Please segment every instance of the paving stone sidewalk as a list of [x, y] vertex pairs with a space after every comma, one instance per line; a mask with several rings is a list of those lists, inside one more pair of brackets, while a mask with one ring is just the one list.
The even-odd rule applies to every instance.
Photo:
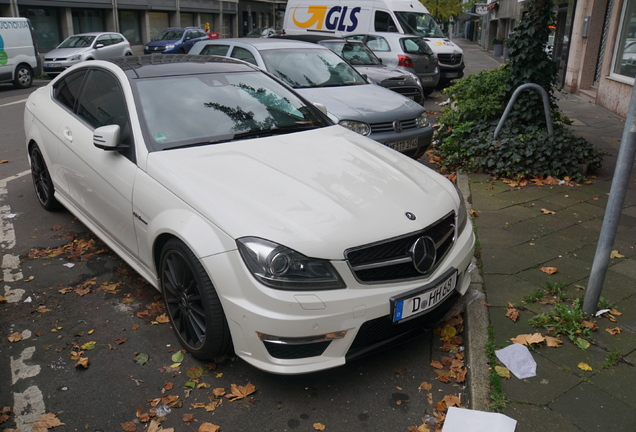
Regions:
[[[524, 302], [524, 297], [534, 294], [538, 288], [564, 283], [564, 292], [572, 298], [583, 298], [588, 281], [604, 216], [619, 147], [625, 123], [609, 112], [574, 95], [560, 95], [559, 106], [572, 121], [576, 133], [608, 152], [603, 168], [591, 179], [593, 184], [577, 186], [530, 186], [514, 188], [500, 181], [492, 181], [489, 176], [471, 174], [463, 179], [470, 194], [469, 200], [477, 216], [474, 220], [478, 241], [482, 277], [473, 285], [485, 292], [487, 305], [469, 313], [468, 356], [483, 352], [486, 341], [471, 331], [489, 324], [498, 348], [511, 344], [510, 338], [540, 330], [529, 325], [528, 318], [551, 309], [551, 305]], [[636, 170], [633, 169], [614, 247], [622, 256], [610, 260], [602, 295], [622, 313], [615, 323], [604, 317], [597, 318], [598, 329], [593, 332], [594, 343], [587, 349], [581, 349], [564, 336], [561, 348], [538, 347], [531, 352], [537, 364], [537, 377], [520, 380], [514, 377], [501, 381], [508, 403], [502, 412], [518, 421], [516, 432], [555, 431], [617, 431], [636, 432]], [[476, 44], [465, 39], [455, 39], [464, 50], [468, 74], [495, 67], [502, 61]], [[478, 361], [471, 372], [471, 409], [488, 410], [487, 392], [489, 372]], [[505, 315], [509, 304], [524, 306], [516, 323]], [[622, 359], [612, 367], [604, 366], [614, 353]], [[559, 270], [551, 275], [541, 272], [540, 267], [554, 267]], [[621, 334], [611, 335], [606, 328], [621, 328]], [[586, 371], [577, 367], [581, 363], [587, 363], [593, 370]], [[486, 324], [477, 322], [484, 313], [488, 318]]]

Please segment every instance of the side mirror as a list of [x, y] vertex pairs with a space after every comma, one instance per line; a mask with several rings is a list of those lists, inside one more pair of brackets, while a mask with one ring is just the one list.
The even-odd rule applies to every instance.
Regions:
[[93, 134], [93, 143], [97, 148], [108, 151], [118, 151], [127, 148], [128, 144], [121, 144], [120, 141], [121, 130], [120, 126], [115, 124], [116, 125], [108, 125], [96, 128]]
[[322, 113], [326, 115], [328, 114], [327, 109], [325, 105], [321, 103], [316, 103], [318, 102], [312, 104], [322, 112]]
[[95, 45], [96, 50], [97, 49], [102, 48], [105, 46], [103, 43], [99, 43]]

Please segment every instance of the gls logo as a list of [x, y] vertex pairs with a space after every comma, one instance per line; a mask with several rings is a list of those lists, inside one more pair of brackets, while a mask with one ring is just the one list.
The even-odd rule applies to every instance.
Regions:
[[323, 6], [308, 6], [307, 13], [311, 16], [306, 21], [301, 22], [296, 19], [296, 14], [298, 6], [294, 9], [292, 16], [292, 20], [297, 27], [307, 29], [312, 27], [318, 30], [322, 30], [323, 26], [328, 30], [332, 30], [345, 31], [349, 32], [355, 30], [358, 24], [357, 14], [361, 12], [361, 7], [355, 7], [349, 10], [347, 6], [334, 6], [327, 11], [327, 5]]

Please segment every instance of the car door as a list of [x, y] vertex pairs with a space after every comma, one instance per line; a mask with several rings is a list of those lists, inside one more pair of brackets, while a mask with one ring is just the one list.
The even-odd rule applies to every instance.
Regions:
[[[61, 169], [67, 188], [67, 196], [73, 206], [99, 230], [133, 255], [137, 255], [137, 243], [133, 224], [132, 205], [132, 193], [137, 167], [134, 156], [134, 145], [130, 128], [129, 110], [119, 80], [106, 69], [91, 67], [85, 78], [73, 113], [69, 113], [60, 123], [57, 135], [60, 143], [59, 157]], [[128, 150], [123, 152], [102, 150], [93, 145], [93, 132], [95, 128], [116, 123], [121, 127], [121, 142], [129, 145]]]
[[[94, 55], [95, 59], [105, 59], [109, 57], [110, 50], [112, 50], [111, 43], [111, 39], [109, 34], [99, 35], [94, 45], [96, 48]], [[98, 45], [103, 45], [99, 48], [97, 48]]]

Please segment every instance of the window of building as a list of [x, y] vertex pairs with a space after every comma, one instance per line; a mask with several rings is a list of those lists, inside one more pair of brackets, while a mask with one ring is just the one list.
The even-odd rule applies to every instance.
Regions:
[[148, 16], [150, 29], [150, 37], [153, 38], [157, 36], [162, 31], [169, 27], [169, 14], [164, 12], [148, 12]]
[[103, 10], [99, 9], [72, 9], [73, 34], [81, 33], [105, 31], [104, 18]]
[[621, 27], [618, 35], [614, 61], [613, 74], [628, 78], [632, 83], [636, 74], [636, 0], [627, 0], [624, 4], [624, 8], [621, 17]]
[[181, 27], [190, 27], [195, 26], [194, 19], [194, 14], [190, 13], [180, 13], [180, 17]]
[[119, 11], [119, 17], [120, 31], [126, 38], [131, 44], [142, 44], [141, 33], [141, 15], [139, 11]]
[[54, 49], [62, 40], [58, 24], [58, 8], [37, 8], [33, 7], [25, 8], [19, 8], [20, 16], [29, 18], [35, 30], [35, 34], [39, 50], [45, 52]]

